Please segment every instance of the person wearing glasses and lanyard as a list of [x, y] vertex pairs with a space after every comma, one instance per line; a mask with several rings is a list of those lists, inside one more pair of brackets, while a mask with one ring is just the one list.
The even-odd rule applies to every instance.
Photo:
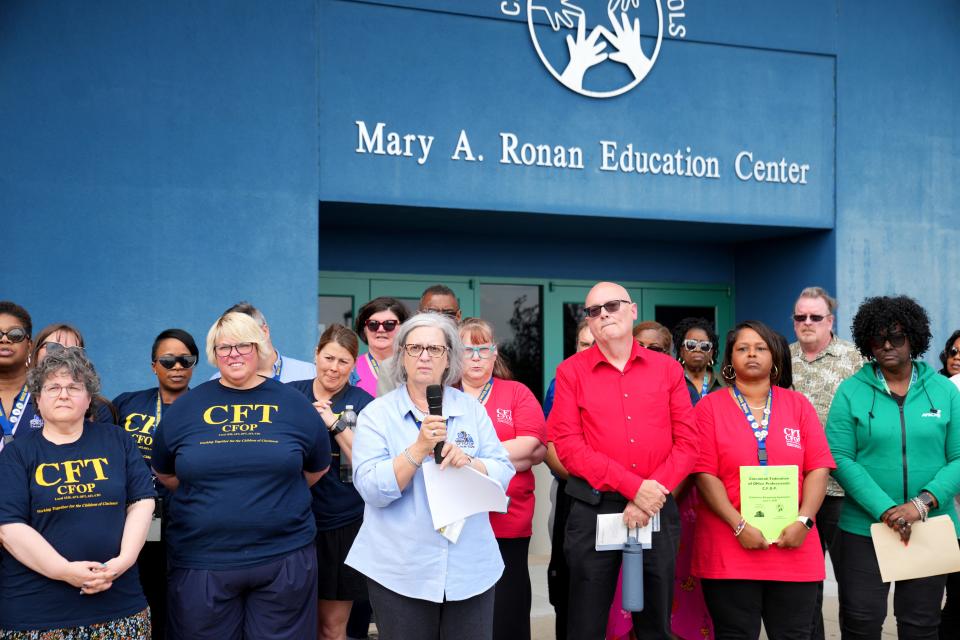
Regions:
[[[464, 347], [453, 320], [441, 314], [420, 313], [401, 324], [390, 370], [398, 387], [370, 403], [360, 415], [353, 443], [354, 485], [366, 503], [363, 524], [345, 562], [368, 577], [368, 591], [381, 636], [384, 640], [458, 638], [462, 640], [491, 640], [493, 631], [494, 587], [504, 568], [488, 513], [477, 513], [465, 519], [456, 544], [433, 528], [422, 465], [434, 465], [434, 445], [442, 444], [441, 475], [450, 467], [470, 467], [494, 480], [505, 492], [515, 471], [484, 407], [468, 395], [450, 385], [461, 379]], [[443, 385], [442, 415], [430, 415], [426, 393], [430, 385]]]
[[166, 536], [168, 548], [168, 636], [174, 639], [207, 640], [239, 640], [244, 637], [270, 640], [314, 638], [317, 633], [317, 561], [315, 548], [316, 526], [311, 509], [310, 487], [327, 471], [330, 463], [329, 434], [315, 408], [301, 393], [257, 372], [262, 357], [268, 353], [264, 332], [251, 316], [233, 311], [215, 321], [207, 334], [206, 353], [209, 363], [220, 368], [221, 378], [197, 386], [167, 409], [153, 438], [152, 465], [157, 477], [170, 491]]
[[494, 640], [529, 640], [532, 593], [528, 564], [528, 555], [535, 504], [535, 480], [532, 467], [543, 461], [546, 454], [546, 429], [543, 410], [530, 390], [522, 383], [512, 380], [512, 374], [498, 351], [491, 324], [479, 318], [467, 318], [460, 324], [460, 335], [464, 345], [461, 389], [483, 405], [516, 470], [507, 490], [510, 501], [507, 514], [491, 513], [490, 519], [505, 566], [504, 573], [496, 585], [494, 613]]
[[35, 410], [26, 381], [31, 355], [32, 320], [27, 310], [11, 301], [0, 301], [0, 427], [2, 427], [2, 441], [0, 441], [0, 450], [15, 437], [22, 424], [25, 432], [29, 430], [31, 421], [35, 415]]
[[690, 402], [680, 365], [670, 356], [641, 347], [631, 332], [638, 308], [622, 285], [601, 281], [590, 290], [584, 303], [595, 345], [566, 359], [557, 369], [556, 397], [548, 419], [548, 432], [561, 462], [571, 475], [565, 491], [574, 498], [567, 520], [564, 545], [570, 573], [570, 603], [579, 610], [568, 618], [567, 638], [601, 638], [605, 631], [621, 565], [621, 554], [595, 551], [597, 515], [619, 513], [628, 527], [645, 526], [654, 514], [660, 514], [660, 531], [653, 533], [653, 549], [644, 552], [644, 611], [631, 614], [637, 637], [669, 639], [675, 563], [680, 531], [679, 513], [670, 492], [688, 475], [696, 460], [699, 448]]
[[[180, 329], [167, 329], [159, 334], [154, 341], [151, 350], [152, 369], [157, 378], [159, 386], [139, 391], [122, 393], [112, 401], [120, 416], [119, 425], [135, 442], [149, 468], [154, 435], [164, 413], [172, 403], [188, 391], [194, 368], [198, 360], [199, 352], [192, 335]], [[138, 559], [140, 579], [152, 613], [152, 637], [159, 640], [165, 638], [166, 626], [166, 545], [162, 536], [163, 520], [169, 495], [162, 483], [155, 482], [158, 498], [153, 521], [147, 540]]]
[[[837, 465], [834, 475], [845, 491], [837, 541], [843, 561], [838, 577], [841, 631], [845, 639], [879, 638], [886, 615], [890, 584], [882, 582], [870, 532], [871, 525], [880, 521], [899, 533], [904, 542], [909, 541], [912, 524], [930, 516], [949, 515], [956, 530], [960, 531], [953, 499], [960, 489], [960, 391], [920, 358], [928, 348], [931, 337], [927, 313], [916, 301], [906, 296], [866, 298], [853, 318], [852, 329], [855, 346], [872, 361], [839, 385], [830, 410], [826, 431]], [[937, 638], [946, 574], [896, 582], [893, 608], [901, 638]]]
[[[693, 470], [699, 497], [692, 569], [699, 578], [718, 640], [732, 638], [757, 640], [763, 623], [770, 640], [809, 639], [819, 583], [825, 579], [824, 561], [813, 519], [823, 501], [828, 473], [834, 465], [825, 435], [812, 404], [800, 393], [778, 386], [785, 355], [777, 335], [759, 320], [739, 323], [728, 335], [721, 373], [731, 386], [700, 399], [695, 410], [700, 437], [701, 454]], [[771, 540], [766, 538], [742, 505], [741, 467], [797, 466], [799, 516]]]
[[378, 297], [366, 303], [359, 309], [354, 329], [360, 338], [368, 347], [368, 352], [359, 357], [349, 381], [351, 385], [359, 387], [374, 397], [378, 395], [378, 380], [386, 374], [380, 370], [394, 352], [394, 342], [395, 330], [408, 318], [408, 312], [400, 301], [391, 297]]

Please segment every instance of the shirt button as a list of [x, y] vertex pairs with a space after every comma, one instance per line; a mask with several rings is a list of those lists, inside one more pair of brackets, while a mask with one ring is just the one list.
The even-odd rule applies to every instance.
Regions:
[[632, 468], [636, 468], [636, 464], [632, 464], [631, 466]]
[[631, 443], [635, 443], [635, 440], [631, 438], [630, 441]]
[[625, 393], [624, 396], [626, 398], [628, 398], [628, 394]]
[[631, 416], [627, 416], [627, 420], [631, 420], [632, 418]]

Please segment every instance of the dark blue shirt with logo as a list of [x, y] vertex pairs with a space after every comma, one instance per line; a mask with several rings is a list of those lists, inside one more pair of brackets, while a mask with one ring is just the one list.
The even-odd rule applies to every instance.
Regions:
[[[141, 453], [148, 468], [150, 468], [154, 434], [156, 429], [158, 416], [157, 405], [159, 394], [159, 388], [154, 388], [120, 394], [112, 402], [119, 414], [119, 425], [132, 439]], [[169, 495], [165, 487], [161, 483], [155, 482], [159, 498], [167, 502]], [[159, 415], [161, 420], [171, 405], [161, 403]]]
[[[118, 556], [126, 519], [126, 509], [130, 503], [155, 496], [152, 478], [132, 440], [114, 425], [87, 422], [78, 441], [58, 446], [48, 441], [39, 430], [31, 430], [17, 436], [0, 454], [0, 524], [23, 523], [33, 528], [61, 555], [69, 561], [104, 562]], [[63, 581], [49, 579], [23, 565], [4, 549], [0, 561], [0, 628], [8, 630], [34, 630], [71, 627], [99, 623], [134, 614], [147, 607], [135, 564], [119, 577], [108, 590], [94, 595], [81, 595], [79, 589]]]
[[[340, 479], [340, 465], [344, 458], [334, 435], [328, 431], [332, 456], [331, 469], [312, 488], [313, 501], [312, 506], [318, 530], [327, 531], [339, 528], [362, 518], [364, 509], [364, 502], [352, 484], [343, 483]], [[358, 415], [366, 405], [373, 400], [373, 396], [361, 388], [348, 384], [332, 398], [331, 411], [336, 414], [343, 412], [347, 405], [352, 405]], [[316, 401], [313, 389], [313, 379], [286, 383], [291, 387], [298, 390], [312, 403]]]
[[311, 511], [311, 495], [302, 472], [319, 472], [331, 464], [328, 433], [314, 407], [302, 394], [273, 379], [265, 379], [258, 386], [244, 391], [227, 387], [218, 380], [203, 383], [180, 398], [166, 411], [154, 436], [152, 464], [156, 471], [177, 476], [180, 486], [170, 495], [166, 533], [170, 566], [180, 568], [219, 570], [256, 566], [288, 554], [313, 542], [316, 528]]

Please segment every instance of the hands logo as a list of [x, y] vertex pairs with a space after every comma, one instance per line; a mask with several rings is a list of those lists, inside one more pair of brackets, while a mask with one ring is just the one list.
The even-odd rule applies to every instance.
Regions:
[[[539, 57], [547, 69], [558, 81], [571, 90], [588, 97], [607, 98], [620, 95], [632, 89], [646, 77], [658, 57], [663, 37], [663, 11], [659, 0], [527, 0], [527, 21], [532, 41]], [[642, 2], [650, 12], [643, 17], [652, 19], [653, 11], [651, 5], [655, 5], [658, 24], [656, 41], [652, 54], [648, 56], [643, 49], [640, 32], [640, 11]], [[603, 4], [607, 5], [604, 19], [594, 24], [594, 14], [603, 14]], [[546, 18], [548, 25], [536, 23]], [[590, 83], [584, 83], [589, 71]]]

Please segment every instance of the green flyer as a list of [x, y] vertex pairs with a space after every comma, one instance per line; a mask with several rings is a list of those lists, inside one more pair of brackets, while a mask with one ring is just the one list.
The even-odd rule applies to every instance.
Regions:
[[798, 469], [797, 465], [779, 465], [775, 466], [740, 466], [741, 513], [746, 522], [760, 530], [769, 542], [778, 538], [785, 527], [797, 520], [799, 501]]

